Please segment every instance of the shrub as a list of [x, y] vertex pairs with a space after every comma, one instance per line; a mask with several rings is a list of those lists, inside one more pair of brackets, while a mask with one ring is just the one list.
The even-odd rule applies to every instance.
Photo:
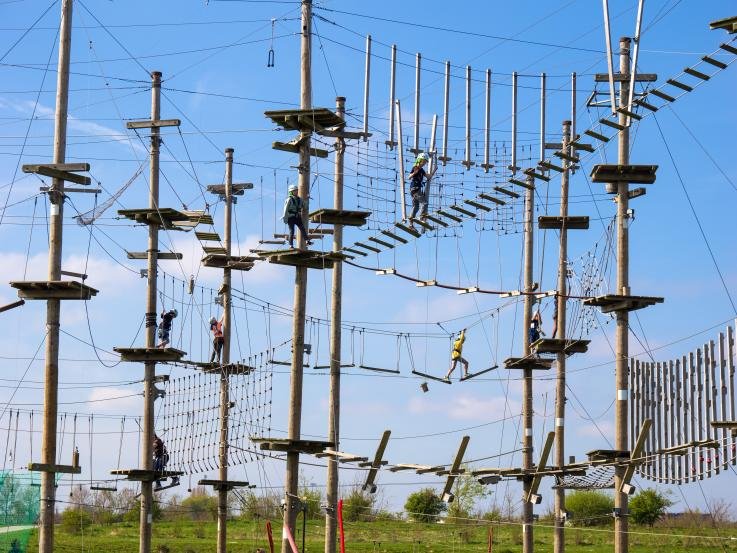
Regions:
[[353, 488], [348, 496], [343, 499], [343, 520], [350, 522], [354, 522], [373, 519], [372, 514], [374, 503], [374, 497], [358, 488]]
[[652, 527], [665, 513], [666, 509], [674, 503], [655, 489], [645, 489], [640, 492], [631, 499], [629, 505], [629, 513], [632, 521], [638, 524], [646, 524]]
[[598, 491], [593, 490], [589, 491], [576, 491], [567, 496], [565, 504], [568, 511], [573, 513], [573, 517], [572, 524], [576, 526], [591, 526], [608, 524], [611, 520], [611, 516], [614, 506], [614, 501], [612, 497], [606, 493]]
[[410, 517], [414, 520], [420, 522], [436, 522], [439, 514], [446, 510], [446, 505], [432, 488], [424, 488], [409, 495], [404, 507]]
[[64, 532], [71, 534], [77, 534], [90, 526], [93, 523], [91, 514], [81, 509], [67, 509], [61, 513], [61, 527]]

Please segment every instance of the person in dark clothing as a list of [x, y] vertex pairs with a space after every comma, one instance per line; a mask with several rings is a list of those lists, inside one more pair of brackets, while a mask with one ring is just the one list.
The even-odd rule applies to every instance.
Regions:
[[529, 343], [531, 344], [540, 339], [541, 335], [544, 336], [545, 334], [542, 329], [542, 318], [540, 312], [536, 311], [532, 318], [530, 325], [529, 332]]
[[423, 167], [427, 164], [429, 157], [425, 152], [419, 154], [409, 175], [410, 185], [409, 189], [412, 200], [412, 209], [410, 217], [410, 225], [412, 221], [417, 215], [418, 211], [424, 216], [427, 212], [427, 200], [424, 189], [425, 181], [428, 177], [427, 173]]
[[[159, 473], [163, 473], [169, 460], [169, 455], [162, 439], [155, 434], [153, 442], [153, 470]], [[171, 485], [173, 486], [179, 484], [179, 478], [174, 475], [171, 479]], [[161, 479], [157, 479], [155, 482], [155, 489], [161, 489]]]
[[160, 341], [157, 348], [165, 348], [168, 346], [170, 339], [170, 334], [172, 326], [172, 320], [177, 317], [178, 313], [176, 309], [162, 312], [161, 317], [161, 321], [158, 327], [158, 336]]
[[213, 352], [211, 356], [210, 363], [214, 363], [216, 358], [218, 363], [220, 363], [222, 349], [224, 344], [223, 325], [223, 319], [222, 316], [219, 322], [214, 316], [210, 320], [210, 328], [213, 334]]
[[308, 239], [308, 233], [304, 226], [302, 215], [303, 205], [303, 201], [298, 195], [298, 187], [295, 185], [290, 185], [288, 192], [288, 196], [285, 201], [282, 218], [283, 222], [289, 226], [289, 239], [290, 247], [294, 248], [295, 226], [299, 228], [301, 235], [309, 246], [313, 243]]

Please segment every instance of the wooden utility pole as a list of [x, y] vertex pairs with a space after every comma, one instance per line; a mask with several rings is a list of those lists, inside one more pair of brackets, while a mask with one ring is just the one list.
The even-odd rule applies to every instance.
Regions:
[[[615, 386], [616, 390], [615, 413], [615, 449], [621, 451], [628, 450], [628, 348], [629, 314], [628, 310], [617, 310], [616, 315], [615, 348]], [[616, 195], [617, 209], [616, 223], [617, 231], [617, 293], [626, 296], [630, 295], [629, 278], [629, 239], [628, 235], [629, 213], [629, 182], [619, 181]], [[618, 514], [615, 518], [615, 553], [628, 553], [628, 495], [621, 490], [626, 467], [622, 465], [615, 465], [614, 488], [615, 508]], [[626, 78], [630, 76], [630, 38], [623, 36], [620, 40], [620, 73], [625, 77], [620, 84], [619, 99], [620, 108], [628, 109], [630, 81]], [[618, 162], [620, 166], [629, 165], [629, 142], [630, 136], [627, 115], [620, 111], [618, 115], [618, 123], [623, 127], [618, 134]]]
[[[56, 446], [58, 398], [58, 369], [60, 326], [60, 299], [51, 297], [47, 302], [47, 335], [45, 353], [44, 394], [44, 422], [42, 434], [42, 464], [52, 465], [56, 464]], [[71, 37], [73, 4], [72, 0], [62, 0], [61, 11], [55, 119], [53, 163], [58, 164], [65, 163]], [[64, 180], [53, 177], [51, 188], [48, 195], [50, 203], [48, 275], [48, 281], [60, 281], [61, 271], [64, 195]], [[41, 476], [39, 535], [39, 553], [54, 553], [54, 539], [55, 496], [56, 492], [55, 472], [43, 472]]]
[[[159, 242], [158, 237], [159, 227], [156, 223], [148, 225], [146, 325], [146, 348], [156, 348], [157, 312], [157, 274]], [[161, 72], [155, 71], [151, 73], [152, 80], [151, 103], [151, 118], [149, 194], [149, 209], [159, 210], [159, 180], [160, 128], [152, 123], [160, 121]], [[154, 403], [156, 397], [155, 380], [156, 361], [147, 361], [145, 365], [144, 380], [144, 410], [140, 465], [142, 469], [149, 471], [153, 469]], [[141, 499], [139, 549], [140, 553], [150, 553], [151, 545], [153, 498], [153, 482], [149, 479], [141, 481]]]
[[[570, 168], [571, 162], [565, 160], [561, 177], [561, 189], [560, 212], [561, 223], [556, 306], [556, 334], [550, 338], [561, 340], [566, 340], [567, 276], [567, 236], [568, 228], [567, 224]], [[561, 349], [557, 354], [556, 402], [555, 407], [555, 437], [556, 441], [554, 465], [562, 468], [565, 464], [565, 434], [564, 430], [566, 385], [566, 351]], [[555, 528], [554, 533], [554, 553], [563, 553], [565, 549], [565, 489], [560, 487], [555, 490], [554, 511]], [[565, 155], [571, 156], [571, 149], [569, 145], [571, 138], [571, 121], [563, 121], [561, 150]]]
[[[333, 265], [333, 273], [331, 295], [330, 360], [330, 377], [328, 423], [328, 441], [334, 443], [333, 450], [339, 450], [340, 397], [342, 300], [342, 263], [336, 259]], [[325, 553], [336, 553], [337, 509], [339, 474], [337, 458], [328, 457], [326, 500], [327, 505], [325, 539]], [[334, 196], [334, 209], [343, 210], [343, 190], [345, 139], [338, 135], [335, 144]], [[339, 253], [342, 249], [343, 224], [335, 224], [333, 234], [333, 251]], [[345, 115], [345, 97], [336, 97], [336, 114], [343, 120]]]
[[[220, 375], [220, 434], [219, 457], [219, 480], [223, 483], [228, 482], [228, 437], [230, 401], [229, 396], [229, 370], [223, 369]], [[221, 354], [221, 365], [227, 368], [230, 362], [231, 336], [231, 268], [226, 264], [223, 271], [222, 297], [223, 301], [223, 348]], [[234, 148], [225, 148], [226, 157], [225, 184], [224, 190], [225, 196], [224, 230], [223, 243], [228, 259], [231, 255], [231, 226], [233, 195], [232, 169]], [[217, 532], [217, 553], [227, 553], [227, 500], [229, 488], [222, 484], [218, 489]]]
[[[523, 272], [524, 307], [523, 320], [523, 359], [528, 358], [531, 354], [529, 329], [531, 324], [534, 305], [536, 301], [534, 294], [533, 271], [534, 239], [533, 230], [534, 200], [534, 177], [528, 175], [526, 179], [527, 186], [525, 196]], [[522, 447], [523, 469], [529, 471], [533, 469], [533, 407], [532, 384], [532, 368], [527, 364], [523, 371], [522, 407], [523, 431]], [[534, 545], [533, 534], [533, 503], [525, 499], [522, 504], [523, 540], [523, 553], [532, 553]], [[525, 478], [523, 485], [523, 497], [528, 498], [532, 485], [532, 478]]]
[[[288, 439], [294, 441], [300, 440], [301, 426], [304, 342], [307, 283], [307, 266], [296, 266], [293, 311], [291, 376], [290, 381], [290, 408], [288, 426]], [[312, 0], [302, 0], [301, 9], [301, 82], [300, 109], [305, 110], [312, 108], [311, 53]], [[297, 515], [300, 509], [300, 502], [298, 498], [299, 450], [291, 450], [287, 452], [286, 467], [284, 521], [290, 532], [294, 535]], [[308, 228], [309, 220], [307, 216], [309, 212], [310, 156], [311, 131], [306, 128], [301, 131], [299, 157], [299, 170], [298, 191], [303, 203], [303, 211], [299, 214], [306, 223], [304, 228]], [[283, 535], [282, 544], [282, 553], [288, 553], [290, 546], [288, 539]], [[307, 237], [299, 233], [299, 249], [305, 249]]]

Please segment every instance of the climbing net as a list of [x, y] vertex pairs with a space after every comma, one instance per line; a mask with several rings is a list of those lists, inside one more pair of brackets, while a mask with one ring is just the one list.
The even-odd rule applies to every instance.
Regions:
[[607, 465], [605, 466], [600, 466], [588, 469], [586, 475], [570, 475], [556, 476], [556, 483], [553, 487], [559, 489], [588, 490], [595, 489], [609, 489], [614, 487], [614, 465]]

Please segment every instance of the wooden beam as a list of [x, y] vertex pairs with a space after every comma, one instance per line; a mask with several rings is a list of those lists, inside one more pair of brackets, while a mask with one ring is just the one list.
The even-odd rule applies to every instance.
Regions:
[[641, 457], [643, 452], [648, 433], [652, 425], [652, 419], [648, 418], [644, 420], [633, 449], [630, 456], [630, 461], [627, 465], [620, 487], [619, 492], [631, 495], [636, 490], [630, 483], [635, 472], [636, 466], [642, 463]]
[[23, 165], [22, 169], [24, 173], [32, 173], [59, 179], [81, 185], [91, 185], [91, 178], [66, 171], [53, 168], [46, 165]]
[[180, 126], [182, 122], [178, 119], [167, 119], [165, 120], [148, 120], [130, 121], [126, 122], [126, 128], [129, 129], [158, 128], [176, 126]]
[[459, 471], [463, 457], [470, 439], [470, 436], [463, 436], [454, 460], [451, 466], [441, 497], [443, 501], [450, 503], [454, 500], [454, 496], [451, 492], [454, 483]]

